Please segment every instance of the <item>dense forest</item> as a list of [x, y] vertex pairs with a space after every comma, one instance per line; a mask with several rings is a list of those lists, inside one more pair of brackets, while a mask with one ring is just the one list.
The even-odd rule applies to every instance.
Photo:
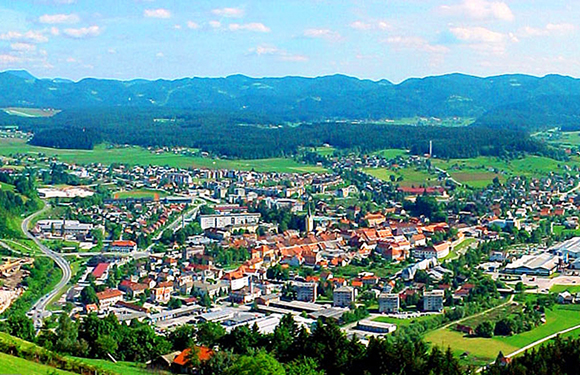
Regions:
[[20, 221], [18, 217], [23, 214], [33, 212], [39, 208], [39, 202], [36, 198], [37, 194], [34, 185], [34, 177], [27, 178], [23, 176], [15, 178], [0, 172], [0, 182], [8, 184], [14, 185], [14, 192], [6, 189], [0, 189], [0, 238], [13, 237], [18, 237], [22, 236], [19, 226]]
[[227, 113], [206, 115], [202, 113], [177, 110], [111, 108], [107, 109], [75, 110], [63, 112], [51, 118], [21, 118], [0, 116], [0, 124], [17, 124], [24, 130], [35, 132], [31, 144], [45, 147], [90, 149], [102, 141], [113, 144], [131, 144], [145, 147], [170, 146], [194, 147], [215, 155], [236, 158], [262, 158], [294, 155], [300, 148], [329, 144], [337, 148], [369, 152], [387, 148], [409, 149], [413, 154], [423, 154], [429, 151], [429, 141], [433, 141], [434, 153], [442, 158], [463, 158], [483, 155], [508, 156], [526, 152], [544, 154], [550, 152], [545, 145], [530, 138], [524, 130], [500, 129], [490, 129], [483, 126], [453, 127], [376, 124], [358, 124], [339, 122], [310, 123], [293, 126], [261, 126], [262, 117], [247, 116], [242, 119]]

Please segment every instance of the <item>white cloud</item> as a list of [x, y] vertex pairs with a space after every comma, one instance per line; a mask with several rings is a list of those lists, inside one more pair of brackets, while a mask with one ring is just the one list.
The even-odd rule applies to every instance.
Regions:
[[519, 36], [524, 37], [547, 36], [563, 36], [571, 34], [577, 31], [577, 27], [575, 25], [566, 23], [559, 24], [555, 24], [549, 23], [543, 28], [536, 28], [528, 26], [521, 29], [518, 33]]
[[188, 21], [187, 23], [187, 27], [190, 29], [199, 29], [200, 27], [201, 26], [197, 23], [192, 21]]
[[40, 31], [31, 30], [23, 33], [16, 31], [10, 31], [6, 33], [0, 35], [0, 40], [19, 41], [25, 42], [42, 43], [47, 42], [48, 38]]
[[115, 54], [117, 53], [116, 49], [112, 48], [110, 48], [106, 51], [110, 54]]
[[501, 43], [506, 40], [506, 36], [501, 33], [492, 31], [488, 29], [481, 27], [456, 27], [449, 30], [455, 37], [461, 41], [473, 43]]
[[28, 43], [17, 42], [15, 43], [10, 44], [11, 49], [15, 51], [26, 52], [31, 52], [36, 50], [36, 45]]
[[171, 18], [171, 13], [169, 10], [161, 8], [157, 8], [159, 9], [148, 9], [144, 10], [144, 17], [151, 18], [155, 18], [166, 19]]
[[313, 29], [309, 29], [305, 30], [303, 35], [308, 38], [314, 38], [323, 39], [327, 40], [334, 41], [338, 40], [342, 38], [340, 34], [339, 33], [329, 29], [319, 29], [311, 28]]
[[441, 45], [433, 45], [423, 38], [419, 37], [411, 36], [393, 36], [386, 39], [386, 42], [398, 48], [410, 49], [432, 53], [445, 53], [449, 52], [449, 48], [445, 46]]
[[392, 28], [392, 26], [388, 23], [384, 21], [372, 22], [366, 22], [357, 20], [357, 21], [351, 23], [350, 26], [353, 29], [361, 31], [378, 30], [388, 30]]
[[513, 21], [515, 17], [507, 3], [500, 1], [478, 0], [463, 0], [461, 3], [453, 5], [444, 5], [439, 8], [443, 13], [459, 17], [466, 17], [479, 20], [492, 19], [507, 21]]
[[227, 8], [220, 8], [211, 10], [213, 14], [222, 17], [235, 18], [239, 18], [244, 17], [245, 13], [245, 10], [241, 8], [225, 7]]
[[100, 27], [95, 25], [95, 26], [86, 27], [82, 28], [74, 29], [70, 28], [63, 30], [63, 33], [67, 36], [73, 38], [80, 39], [90, 37], [94, 37], [100, 35], [101, 31], [102, 31]]
[[229, 25], [229, 29], [232, 31], [246, 30], [247, 31], [259, 32], [266, 33], [272, 31], [268, 27], [261, 23], [256, 23], [238, 24], [234, 23]]
[[54, 0], [54, 3], [64, 5], [68, 5], [76, 3], [76, 0]]
[[259, 56], [270, 56], [274, 57], [279, 60], [283, 61], [294, 62], [305, 62], [309, 60], [307, 56], [299, 54], [292, 54], [285, 50], [272, 45], [261, 45], [254, 48], [249, 49], [247, 53]]
[[79, 16], [75, 14], [58, 14], [50, 15], [46, 14], [39, 17], [39, 22], [45, 24], [71, 24], [78, 23], [80, 20]]
[[0, 64], [4, 65], [7, 64], [16, 63], [21, 61], [22, 59], [19, 57], [7, 54], [0, 54]]
[[159, 58], [163, 58], [164, 56], [165, 55], [161, 52], [158, 52], [155, 56]]
[[221, 22], [213, 20], [209, 22], [210, 27], [214, 28], [215, 29], [221, 28]]

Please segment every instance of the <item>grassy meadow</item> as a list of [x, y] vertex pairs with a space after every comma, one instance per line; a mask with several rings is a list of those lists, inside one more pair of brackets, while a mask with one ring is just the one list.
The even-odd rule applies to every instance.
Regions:
[[58, 149], [28, 145], [24, 139], [16, 138], [0, 138], [0, 155], [7, 156], [18, 153], [23, 154], [42, 154], [52, 157], [56, 157], [61, 161], [71, 164], [84, 164], [97, 163], [106, 164], [121, 163], [129, 165], [159, 165], [183, 168], [197, 168], [254, 170], [262, 172], [299, 173], [321, 173], [327, 171], [322, 167], [303, 164], [287, 158], [277, 158], [246, 160], [217, 159], [194, 156], [187, 156], [168, 152], [156, 153], [137, 146], [117, 147], [112, 148], [101, 144], [92, 150]]

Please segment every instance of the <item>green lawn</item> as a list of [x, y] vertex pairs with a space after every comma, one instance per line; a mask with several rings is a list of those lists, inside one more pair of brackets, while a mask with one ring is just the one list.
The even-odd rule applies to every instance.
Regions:
[[379, 155], [387, 159], [393, 159], [399, 156], [403, 156], [408, 154], [406, 150], [396, 149], [383, 149], [385, 150], [381, 150], [374, 153], [373, 154]]
[[566, 291], [567, 291], [574, 294], [575, 293], [580, 293], [580, 285], [554, 285], [550, 288], [550, 292], [555, 293], [560, 293]]
[[82, 150], [56, 149], [44, 147], [31, 146], [22, 139], [2, 139], [0, 141], [0, 155], [8, 155], [18, 153], [29, 153], [36, 154], [41, 153], [47, 156], [54, 156], [63, 162], [80, 164], [99, 163], [105, 164], [120, 163], [131, 165], [167, 165], [172, 167], [189, 168], [200, 168], [249, 170], [253, 169], [260, 172], [272, 171], [284, 173], [321, 173], [327, 171], [322, 167], [302, 164], [288, 158], [277, 158], [246, 160], [238, 160], [216, 159], [170, 153], [154, 153], [138, 146], [111, 148], [101, 144], [93, 150]]
[[0, 190], [9, 191], [14, 191], [15, 189], [14, 185], [8, 184], [9, 183], [0, 182]]
[[425, 336], [425, 340], [443, 348], [451, 347], [454, 354], [458, 356], [465, 352], [470, 352], [467, 361], [471, 364], [478, 365], [482, 365], [495, 359], [499, 351], [508, 354], [513, 352], [542, 338], [571, 327], [580, 324], [580, 306], [562, 306], [556, 305], [553, 309], [546, 312], [546, 323], [530, 331], [508, 337], [476, 338], [466, 337], [462, 334], [451, 329], [441, 329], [430, 332]]
[[316, 147], [312, 150], [322, 156], [329, 156], [333, 154], [336, 149], [333, 147], [327, 146], [329, 147], [322, 146], [320, 147]]
[[394, 175], [397, 180], [400, 176], [404, 180], [396, 182], [401, 186], [424, 186], [422, 185], [433, 186], [440, 185], [441, 183], [435, 175], [431, 175], [426, 171], [408, 168], [393, 170], [382, 168], [364, 168], [363, 171], [377, 178], [387, 181], [391, 180], [391, 175]]
[[99, 368], [117, 373], [121, 375], [140, 375], [163, 374], [168, 374], [170, 373], [155, 371], [155, 372], [145, 369], [145, 365], [136, 363], [128, 362], [120, 362], [114, 363], [110, 361], [106, 360], [96, 359], [91, 359], [75, 357], [70, 357], [77, 361], [99, 367]]
[[56, 368], [41, 364], [21, 358], [12, 356], [0, 352], [0, 372], [3, 374], [15, 374], [38, 375], [57, 374], [61, 375], [74, 374], [76, 373], [56, 369]]
[[37, 245], [31, 240], [27, 239], [17, 239], [13, 240], [5, 239], [5, 243], [13, 249], [20, 252], [25, 255], [34, 256], [41, 254], [41, 252]]
[[553, 228], [553, 233], [557, 235], [563, 234], [567, 235], [580, 236], [580, 229], [565, 229], [565, 227], [560, 225], [554, 225]]
[[457, 257], [458, 253], [462, 251], [470, 245], [477, 241], [476, 239], [472, 238], [465, 238], [464, 240], [455, 247], [453, 249], [446, 257], [442, 258], [442, 261], [449, 259], [453, 259], [453, 258]]

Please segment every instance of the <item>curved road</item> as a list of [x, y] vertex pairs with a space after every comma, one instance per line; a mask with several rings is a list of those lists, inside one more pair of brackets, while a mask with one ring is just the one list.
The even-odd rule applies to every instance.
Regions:
[[44, 317], [48, 316], [46, 309], [51, 300], [67, 285], [71, 277], [71, 269], [69, 264], [62, 255], [51, 250], [44, 245], [28, 230], [31, 220], [49, 209], [49, 205], [45, 203], [45, 205], [43, 209], [31, 215], [24, 219], [21, 225], [22, 232], [38, 246], [42, 252], [53, 260], [61, 268], [63, 273], [62, 278], [58, 284], [48, 293], [39, 299], [32, 307], [28, 313], [29, 316], [33, 319], [35, 328], [39, 329], [42, 325], [42, 321]]

